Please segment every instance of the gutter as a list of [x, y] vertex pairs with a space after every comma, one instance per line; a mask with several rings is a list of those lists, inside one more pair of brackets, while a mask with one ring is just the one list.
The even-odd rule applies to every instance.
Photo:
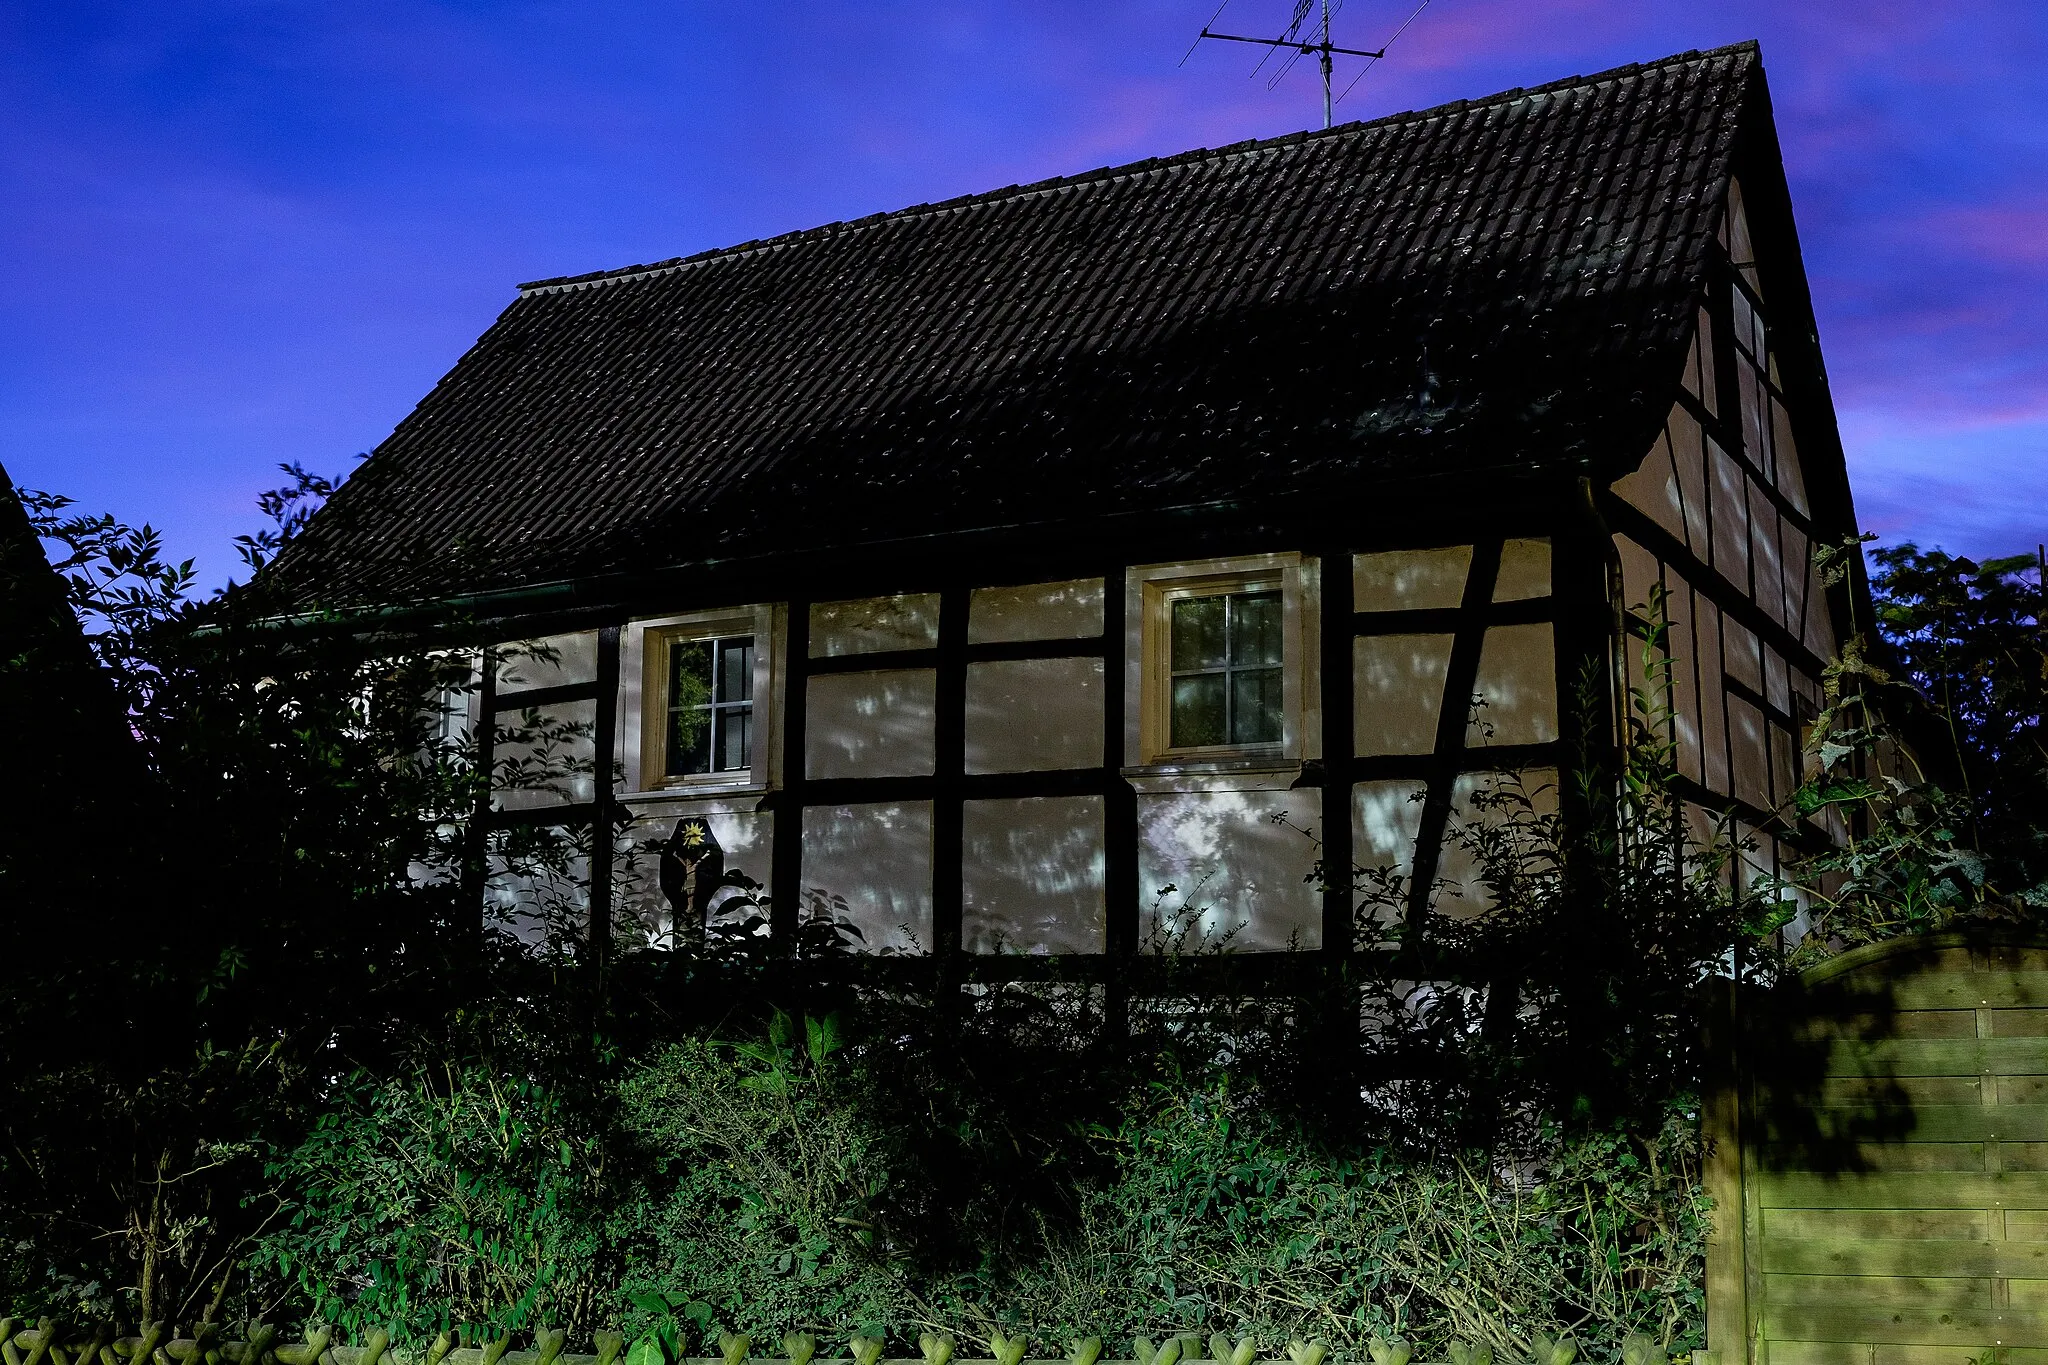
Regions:
[[[808, 560], [924, 555], [947, 543], [1036, 535], [1067, 540], [1099, 537], [1134, 521], [1183, 521], [1229, 517], [1265, 518], [1290, 510], [1289, 501], [1248, 504], [1237, 498], [1116, 513], [1082, 522], [1041, 520], [906, 536], [799, 552], [769, 551], [730, 557], [717, 557], [639, 570], [613, 570], [593, 575], [392, 605], [282, 614], [258, 618], [250, 626], [280, 633], [396, 627], [462, 615], [491, 619], [527, 614], [539, 608], [615, 604], [666, 580], [773, 563], [786, 573]], [[1437, 484], [1497, 476], [1502, 470], [1427, 471], [1399, 479], [1402, 487], [1424, 489]], [[1583, 471], [1584, 464], [1538, 466], [1512, 465], [1516, 483], [1539, 483]], [[1332, 517], [1326, 497], [1301, 496], [1309, 517]], [[217, 627], [200, 627], [211, 634]]]

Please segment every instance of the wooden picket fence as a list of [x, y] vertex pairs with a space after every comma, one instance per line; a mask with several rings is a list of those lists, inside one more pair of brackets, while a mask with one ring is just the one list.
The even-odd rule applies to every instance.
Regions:
[[[252, 1323], [239, 1341], [224, 1336], [214, 1326], [201, 1326], [190, 1336], [174, 1336], [164, 1323], [146, 1324], [139, 1335], [119, 1335], [114, 1324], [63, 1324], [44, 1318], [31, 1327], [20, 1319], [0, 1318], [0, 1353], [5, 1365], [1325, 1365], [1329, 1348], [1320, 1342], [1290, 1342], [1284, 1357], [1263, 1358], [1252, 1340], [1177, 1334], [1157, 1343], [1137, 1337], [1129, 1360], [1104, 1359], [1100, 1337], [1075, 1343], [1063, 1359], [1032, 1358], [1026, 1337], [990, 1333], [988, 1357], [958, 1357], [951, 1333], [926, 1333], [919, 1338], [919, 1357], [885, 1358], [882, 1339], [853, 1335], [843, 1356], [819, 1356], [819, 1339], [803, 1332], [784, 1336], [778, 1355], [756, 1355], [750, 1338], [726, 1333], [719, 1338], [720, 1356], [692, 1357], [670, 1354], [653, 1335], [632, 1344], [619, 1332], [596, 1332], [591, 1353], [568, 1352], [565, 1331], [542, 1329], [534, 1333], [530, 1349], [513, 1351], [510, 1332], [464, 1347], [456, 1333], [444, 1332], [422, 1347], [398, 1347], [388, 1332], [373, 1329], [356, 1345], [341, 1344], [330, 1326], [309, 1326], [303, 1342], [282, 1341], [276, 1326]], [[1537, 1337], [1530, 1342], [1527, 1365], [1571, 1365], [1578, 1349], [1571, 1341]], [[1375, 1339], [1367, 1347], [1371, 1365], [1410, 1365], [1412, 1351], [1407, 1341]], [[1631, 1338], [1623, 1349], [1623, 1365], [1657, 1365], [1664, 1354], [1645, 1338]], [[1452, 1343], [1449, 1365], [1494, 1365], [1491, 1347]]]

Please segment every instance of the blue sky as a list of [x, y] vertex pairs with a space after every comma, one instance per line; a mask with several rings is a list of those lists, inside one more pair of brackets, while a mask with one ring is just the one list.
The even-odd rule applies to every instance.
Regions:
[[[159, 526], [217, 582], [279, 460], [340, 472], [381, 439], [512, 297], [518, 280], [645, 261], [1000, 185], [1312, 125], [1320, 110], [1307, 67], [1270, 92], [1242, 48], [1211, 44], [1177, 65], [1215, 0], [986, 0], [970, 5], [901, 0], [744, 7], [613, 0], [215, 0], [0, 0], [0, 239], [11, 277], [0, 299], [0, 459], [17, 481]], [[1763, 41], [1834, 388], [1866, 528], [1976, 554], [2028, 549], [2048, 536], [2048, 13], [2038, 0], [1729, 0], [1435, 0], [1338, 112], [1357, 119], [1754, 36]], [[1339, 40], [1375, 47], [1417, 1], [1344, 0]], [[1231, 0], [1227, 26], [1258, 31], [1284, 21], [1287, 0]]]

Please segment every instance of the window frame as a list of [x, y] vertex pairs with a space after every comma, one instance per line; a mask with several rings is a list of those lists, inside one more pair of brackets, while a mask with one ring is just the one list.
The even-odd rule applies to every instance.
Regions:
[[[629, 623], [621, 647], [620, 751], [627, 767], [623, 800], [638, 796], [683, 795], [768, 790], [773, 781], [779, 744], [780, 611], [770, 603], [674, 615]], [[666, 774], [672, 646], [732, 640], [743, 637], [753, 638], [751, 751], [747, 768], [670, 776]]]
[[[1315, 565], [1295, 552], [1192, 563], [1144, 566], [1132, 569], [1127, 580], [1132, 602], [1131, 627], [1137, 636], [1128, 658], [1126, 756], [1141, 768], [1249, 770], [1293, 768], [1319, 752], [1320, 726], [1315, 704], [1319, 695]], [[1281, 598], [1281, 659], [1282, 735], [1277, 742], [1176, 747], [1172, 742], [1172, 620], [1174, 603], [1197, 598], [1277, 590]]]
[[[661, 762], [658, 781], [667, 786], [695, 779], [730, 780], [734, 774], [752, 772], [756, 704], [753, 682], [760, 640], [752, 631], [699, 638], [677, 631], [660, 636], [657, 647], [662, 655], [661, 671], [664, 684], [672, 692], [664, 697], [661, 718]], [[679, 648], [699, 645], [708, 646], [709, 698], [689, 709], [704, 712], [708, 732], [705, 737], [707, 769], [698, 773], [675, 773], [667, 771], [675, 755], [668, 750], [674, 736], [676, 655]], [[720, 688], [727, 675], [725, 664], [728, 650], [744, 649], [745, 696], [738, 700], [720, 696]], [[743, 730], [744, 763], [727, 767], [720, 764], [731, 716], [744, 713]]]
[[[1164, 718], [1169, 743], [1180, 718], [1178, 693], [1183, 679], [1216, 678], [1220, 683], [1221, 722], [1226, 735], [1239, 727], [1240, 674], [1274, 674], [1281, 680], [1283, 694], [1278, 716], [1283, 732], [1268, 740], [1227, 739], [1212, 745], [1172, 744], [1174, 752], [1189, 752], [1204, 749], [1264, 749], [1284, 743], [1284, 592], [1278, 583], [1203, 593], [1189, 592], [1171, 596], [1168, 605], [1167, 711]], [[1175, 637], [1182, 608], [1197, 602], [1221, 603], [1221, 662], [1187, 669], [1180, 665]], [[1243, 663], [1236, 659], [1242, 612], [1235, 605], [1256, 600], [1270, 601], [1278, 610], [1275, 634], [1281, 637], [1282, 657]]]

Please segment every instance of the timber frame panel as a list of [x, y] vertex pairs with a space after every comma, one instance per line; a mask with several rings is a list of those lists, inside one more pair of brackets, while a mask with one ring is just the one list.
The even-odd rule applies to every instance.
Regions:
[[[1057, 552], [1003, 568], [1002, 582], [1102, 579], [1103, 633], [1097, 637], [968, 643], [967, 618], [972, 595], [993, 577], [972, 558], [856, 570], [836, 578], [832, 595], [935, 592], [940, 603], [936, 645], [928, 649], [811, 657], [811, 601], [780, 575], [733, 587], [731, 608], [710, 604], [684, 618], [660, 611], [659, 597], [590, 614], [521, 621], [519, 635], [593, 627], [603, 632], [610, 684], [553, 688], [548, 700], [614, 697], [599, 713], [597, 751], [619, 753], [636, 728], [631, 710], [642, 703], [633, 635], [678, 621], [720, 619], [764, 598], [774, 606], [773, 701], [760, 721], [774, 736], [765, 787], [727, 793], [771, 818], [775, 835], [767, 869], [775, 940], [794, 942], [806, 882], [802, 824], [805, 809], [869, 803], [932, 803], [932, 952], [926, 956], [790, 964], [802, 977], [879, 980], [940, 989], [993, 981], [1089, 981], [1142, 990], [1171, 981], [1212, 980], [1253, 992], [1322, 990], [1355, 954], [1386, 951], [1354, 940], [1354, 896], [1340, 884], [1320, 892], [1320, 949], [1308, 952], [1237, 953], [1213, 962], [1166, 962], [1141, 952], [1138, 787], [1130, 773], [1131, 600], [1140, 572], [1123, 562], [1144, 552], [1140, 543], [1116, 559]], [[1315, 665], [1301, 687], [1318, 695], [1314, 750], [1289, 760], [1285, 787], [1316, 790], [1322, 798], [1324, 855], [1335, 866], [1351, 865], [1351, 796], [1356, 783], [1384, 777], [1412, 778], [1429, 792], [1421, 859], [1435, 859], [1450, 821], [1453, 785], [1467, 774], [1559, 766], [1569, 741], [1475, 747], [1467, 742], [1465, 708], [1446, 701], [1432, 752], [1410, 756], [1355, 756], [1350, 641], [1401, 625], [1388, 614], [1352, 610], [1351, 556], [1457, 539], [1476, 548], [1459, 607], [1426, 618], [1457, 637], [1446, 699], [1469, 696], [1486, 630], [1494, 625], [1547, 622], [1556, 627], [1556, 695], [1570, 697], [1586, 645], [1600, 651], [1610, 610], [1598, 591], [1598, 548], [1578, 549], [1569, 501], [1529, 499], [1510, 522], [1480, 513], [1391, 540], [1332, 539], [1313, 525], [1269, 525], [1180, 538], [1182, 563], [1275, 559], [1257, 541], [1304, 546], [1277, 559], [1321, 567], [1316, 592], [1302, 596], [1303, 659]], [[977, 798], [1096, 796], [1103, 802], [1105, 936], [1102, 954], [978, 955], [961, 947], [961, 833], [964, 803]], [[962, 741], [967, 668], [983, 661], [1053, 658], [1101, 659], [1105, 724], [1097, 766], [1023, 772], [967, 773]], [[936, 674], [935, 765], [926, 775], [819, 778], [804, 772], [811, 678], [888, 668], [928, 668]], [[628, 803], [675, 796], [601, 784], [595, 803], [484, 813], [483, 825], [544, 824], [595, 830], [620, 825]], [[1551, 596], [1505, 602], [1491, 600], [1504, 537], [1547, 538], [1557, 552]], [[610, 933], [616, 874], [599, 857], [592, 889], [592, 933]], [[538, 695], [487, 690], [484, 708], [508, 712]], [[481, 896], [484, 877], [472, 870], [471, 890]]]

